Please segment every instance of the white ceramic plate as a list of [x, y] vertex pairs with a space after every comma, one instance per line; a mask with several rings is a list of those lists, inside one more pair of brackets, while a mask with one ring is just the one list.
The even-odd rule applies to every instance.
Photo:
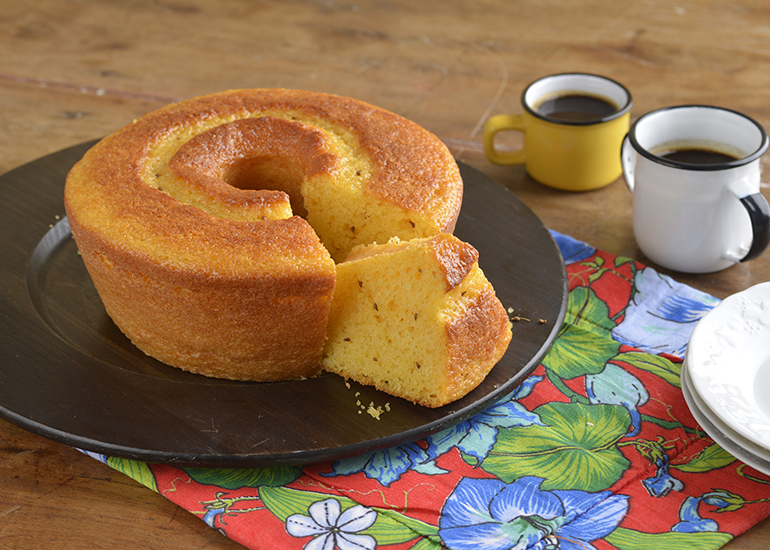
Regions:
[[760, 472], [770, 475], [770, 451], [754, 444], [733, 431], [723, 423], [719, 419], [702, 401], [692, 386], [688, 373], [687, 363], [682, 364], [681, 377], [681, 386], [684, 397], [693, 416], [704, 431], [720, 446], [736, 458]]
[[723, 424], [755, 444], [770, 451], [770, 282], [759, 284], [727, 298], [700, 320], [692, 333], [685, 356], [692, 389]]

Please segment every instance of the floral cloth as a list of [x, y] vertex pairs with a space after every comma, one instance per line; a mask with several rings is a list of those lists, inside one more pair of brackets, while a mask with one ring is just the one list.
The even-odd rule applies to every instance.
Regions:
[[627, 258], [610, 255], [564, 235], [552, 233], [567, 263], [570, 291], [566, 318], [555, 342], [537, 370], [513, 392], [473, 418], [423, 440], [363, 456], [323, 464], [249, 469], [182, 468], [93, 455], [175, 502], [231, 538], [252, 549], [359, 550], [379, 548], [420, 550], [446, 548], [461, 550], [546, 549], [716, 549], [770, 514], [770, 478], [737, 461], [708, 437], [695, 422], [683, 398], [679, 381], [680, 361], [694, 324], [718, 301]]

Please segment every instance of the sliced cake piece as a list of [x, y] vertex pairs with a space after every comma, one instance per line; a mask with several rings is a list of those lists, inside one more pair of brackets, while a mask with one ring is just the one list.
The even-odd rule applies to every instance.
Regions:
[[475, 248], [445, 232], [433, 237], [404, 241], [395, 238], [386, 244], [357, 247], [337, 268], [337, 281], [332, 304], [323, 361], [323, 369], [427, 407], [439, 407], [461, 398], [477, 386], [504, 354], [512, 338], [511, 325], [505, 309], [478, 265], [478, 253]]

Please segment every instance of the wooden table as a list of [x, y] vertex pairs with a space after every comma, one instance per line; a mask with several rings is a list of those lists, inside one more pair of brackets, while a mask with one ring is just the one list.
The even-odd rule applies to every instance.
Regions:
[[[121, 127], [137, 116], [175, 100], [232, 87], [282, 87], [318, 90], [362, 99], [412, 119], [445, 139], [457, 158], [477, 167], [513, 190], [548, 226], [611, 252], [647, 261], [636, 246], [631, 227], [631, 196], [621, 179], [603, 190], [578, 195], [555, 191], [533, 182], [520, 167], [504, 168], [487, 163], [481, 149], [481, 125], [490, 114], [520, 112], [519, 98], [524, 85], [545, 74], [574, 71], [600, 73], [621, 81], [634, 93], [633, 117], [666, 105], [689, 103], [715, 104], [743, 111], [770, 129], [770, 4], [762, 0], [703, 0], [618, 2], [614, 0], [433, 0], [339, 1], [221, 0], [159, 0], [80, 2], [61, 0], [0, 0], [0, 173], [63, 148], [97, 138]], [[169, 501], [81, 453], [0, 421], [0, 548], [230, 549], [240, 547]], [[687, 276], [673, 273], [677, 279], [721, 298], [770, 278], [770, 252], [759, 259], [713, 275]], [[770, 547], [770, 519], [728, 544], [731, 550]], [[770, 186], [761, 190], [770, 198]]]

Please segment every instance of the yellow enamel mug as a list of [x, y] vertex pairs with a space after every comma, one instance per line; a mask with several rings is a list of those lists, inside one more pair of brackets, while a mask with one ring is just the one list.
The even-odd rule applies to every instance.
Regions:
[[[571, 191], [586, 191], [603, 187], [615, 181], [621, 174], [620, 151], [623, 140], [628, 131], [632, 101], [631, 93], [621, 84], [603, 76], [580, 73], [570, 73], [548, 76], [533, 82], [523, 91], [521, 102], [525, 113], [516, 115], [500, 114], [487, 119], [484, 128], [484, 148], [487, 158], [495, 164], [508, 165], [524, 164], [529, 175], [538, 182], [557, 189]], [[498, 151], [495, 147], [495, 135], [503, 131], [516, 131], [524, 133], [523, 148], [512, 151]]]

